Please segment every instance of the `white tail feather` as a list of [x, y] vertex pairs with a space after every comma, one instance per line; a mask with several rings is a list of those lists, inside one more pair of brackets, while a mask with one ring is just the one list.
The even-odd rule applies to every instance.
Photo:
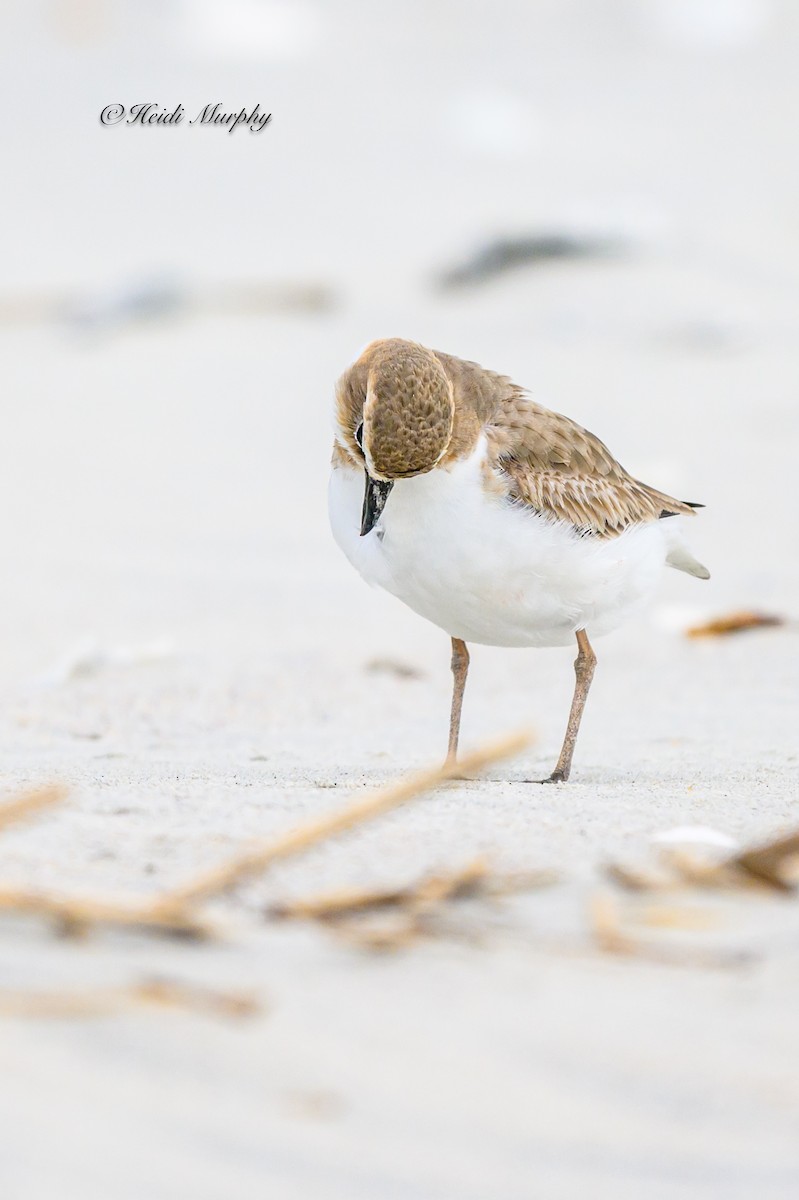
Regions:
[[679, 543], [673, 543], [666, 558], [667, 564], [679, 570], [701, 579], [710, 579], [710, 574], [708, 569], [692, 556], [685, 546]]

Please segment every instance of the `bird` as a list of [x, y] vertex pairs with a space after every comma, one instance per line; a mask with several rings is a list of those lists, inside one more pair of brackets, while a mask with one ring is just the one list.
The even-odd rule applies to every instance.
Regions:
[[463, 702], [470, 659], [468, 643], [507, 647], [577, 646], [574, 693], [561, 751], [553, 771], [541, 783], [563, 783], [569, 779], [576, 740], [597, 660], [590, 640], [610, 632], [643, 609], [655, 592], [665, 565], [704, 580], [710, 575], [684, 543], [681, 517], [693, 516], [700, 503], [678, 500], [632, 477], [597, 437], [568, 417], [544, 407], [507, 376], [399, 337], [373, 341], [339, 379], [335, 388], [334, 439], [328, 497], [331, 529], [339, 548], [367, 583], [388, 591], [451, 638], [452, 695], [446, 764], [456, 764]]

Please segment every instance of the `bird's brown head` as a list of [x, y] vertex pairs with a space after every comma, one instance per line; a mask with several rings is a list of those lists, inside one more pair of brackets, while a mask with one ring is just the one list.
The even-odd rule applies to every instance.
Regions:
[[379, 518], [394, 482], [431, 471], [445, 454], [452, 434], [454, 409], [452, 385], [441, 363], [433, 353], [419, 345], [398, 338], [373, 343], [343, 377], [338, 386], [338, 420], [345, 444], [351, 455], [363, 463], [367, 475], [361, 534], [369, 532]]

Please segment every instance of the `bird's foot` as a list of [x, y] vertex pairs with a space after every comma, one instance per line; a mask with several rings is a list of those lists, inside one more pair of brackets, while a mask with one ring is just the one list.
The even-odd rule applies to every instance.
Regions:
[[446, 770], [448, 774], [448, 778], [454, 781], [466, 781], [472, 778], [461, 773], [458, 767], [457, 760], [448, 756], [442, 764], [442, 770]]
[[565, 773], [557, 769], [552, 772], [551, 776], [541, 779], [526, 780], [522, 782], [540, 784], [563, 783], [567, 781], [568, 777]]
[[459, 769], [459, 763], [456, 754], [450, 753], [449, 752], [440, 769], [446, 770], [450, 779], [454, 781], [473, 781], [475, 777], [464, 774]]

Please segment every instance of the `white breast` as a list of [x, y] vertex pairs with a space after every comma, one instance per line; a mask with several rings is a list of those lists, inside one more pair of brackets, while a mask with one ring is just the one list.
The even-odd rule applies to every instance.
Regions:
[[331, 526], [338, 545], [366, 581], [388, 591], [449, 634], [472, 642], [502, 646], [551, 646], [571, 643], [575, 629], [585, 628], [591, 637], [611, 631], [648, 602], [656, 586], [668, 551], [661, 521], [634, 526], [611, 540], [579, 535], [567, 524], [509, 503], [485, 490], [482, 466], [486, 448], [482, 440], [471, 458], [408, 480], [396, 481], [377, 527], [364, 538], [359, 535], [364, 473], [348, 466], [332, 469], [329, 496]]

